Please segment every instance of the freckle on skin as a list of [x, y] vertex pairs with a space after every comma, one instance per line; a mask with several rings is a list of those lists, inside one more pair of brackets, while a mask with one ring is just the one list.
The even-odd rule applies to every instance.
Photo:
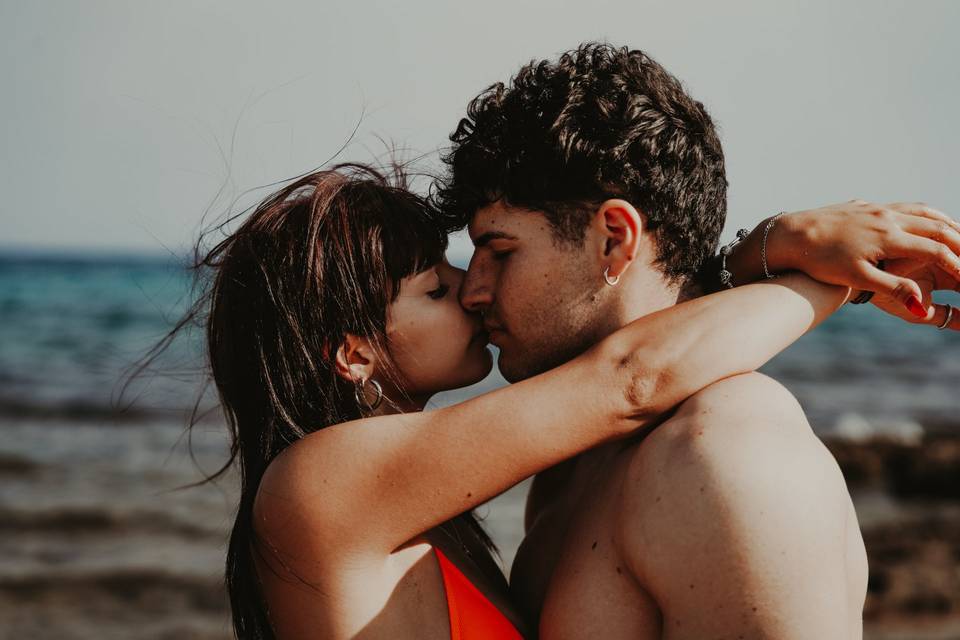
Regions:
[[470, 498], [472, 497], [472, 493], [470, 492], [468, 492], [467, 497]]
[[660, 502], [661, 501], [661, 497], [659, 495], [656, 499], [656, 502]]
[[596, 549], [597, 545], [597, 541], [594, 541], [591, 547], [592, 551], [594, 549]]
[[616, 570], [618, 574], [622, 574], [622, 571], [620, 567], [618, 566], [617, 565]]

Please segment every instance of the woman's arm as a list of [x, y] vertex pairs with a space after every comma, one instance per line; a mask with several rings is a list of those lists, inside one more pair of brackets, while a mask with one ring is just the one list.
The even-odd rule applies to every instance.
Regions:
[[[892, 267], [894, 261], [901, 265], [908, 261], [937, 275], [939, 282], [953, 281], [947, 288], [955, 288], [960, 280], [960, 224], [944, 213], [921, 203], [894, 203], [881, 205], [860, 200], [784, 214], [770, 224], [772, 217], [762, 221], [733, 251], [727, 260], [728, 270], [733, 274], [732, 284], [737, 285], [764, 279], [763, 259], [765, 254], [768, 271], [773, 274], [793, 270], [803, 272], [817, 280], [877, 293], [875, 304], [886, 312], [914, 323], [940, 325], [946, 311], [942, 305], [933, 305], [928, 288], [910, 273]], [[877, 267], [879, 260], [887, 262], [884, 270]]]
[[658, 420], [659, 416], [693, 393], [721, 378], [756, 369], [830, 314], [845, 301], [850, 289], [821, 284], [797, 273], [769, 282], [749, 285], [686, 302], [637, 319], [566, 364], [526, 380], [441, 410], [375, 417], [328, 427], [294, 444], [272, 463], [262, 482], [255, 509], [255, 528], [272, 546], [291, 557], [336, 559], [336, 553], [386, 554], [425, 531], [488, 500], [523, 479], [602, 442], [623, 437]]

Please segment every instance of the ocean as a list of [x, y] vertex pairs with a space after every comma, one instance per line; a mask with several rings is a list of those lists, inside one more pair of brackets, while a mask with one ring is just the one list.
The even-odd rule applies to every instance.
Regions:
[[[4, 557], [0, 579], [0, 638], [226, 638], [229, 630], [221, 587], [224, 546], [236, 499], [235, 479], [230, 473], [217, 483], [180, 489], [218, 467], [225, 458], [226, 441], [211, 393], [201, 394], [202, 345], [199, 331], [181, 340], [120, 399], [120, 380], [125, 370], [171, 327], [190, 302], [190, 277], [175, 260], [157, 257], [102, 256], [0, 251], [0, 548]], [[861, 441], [880, 434], [913, 441], [925, 433], [960, 433], [960, 342], [956, 334], [904, 323], [873, 308], [847, 306], [762, 368], [796, 394], [818, 434]], [[519, 542], [524, 484], [480, 509], [508, 565]], [[469, 389], [441, 394], [432, 405], [442, 405], [505, 384], [496, 373]], [[199, 397], [200, 407], [214, 409], [193, 433], [191, 457], [183, 431], [188, 412]], [[948, 294], [942, 299], [960, 305], [960, 295]]]

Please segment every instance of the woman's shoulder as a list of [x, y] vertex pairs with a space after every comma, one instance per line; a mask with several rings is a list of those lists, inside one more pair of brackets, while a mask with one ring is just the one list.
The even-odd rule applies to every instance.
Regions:
[[378, 476], [378, 470], [364, 453], [370, 435], [364, 427], [389, 428], [389, 415], [375, 418], [366, 418], [329, 426], [309, 434], [289, 445], [270, 462], [263, 474], [256, 493], [253, 508], [253, 523], [256, 534], [274, 544], [292, 545], [303, 550], [305, 544], [322, 545], [357, 545], [356, 525], [366, 515], [361, 513], [366, 507], [360, 497], [369, 493], [363, 489]]
[[335, 427], [329, 427], [305, 436], [287, 447], [269, 463], [263, 474], [256, 492], [252, 513], [254, 530], [259, 538], [274, 546], [305, 549], [310, 540], [324, 537], [325, 533], [337, 520], [333, 506], [342, 502], [342, 497], [328, 488], [327, 474], [336, 470], [330, 468], [328, 445], [334, 445]]

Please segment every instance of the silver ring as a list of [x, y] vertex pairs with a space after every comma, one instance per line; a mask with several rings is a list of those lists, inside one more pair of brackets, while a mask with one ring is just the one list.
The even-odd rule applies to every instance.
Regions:
[[950, 322], [953, 316], [954, 308], [951, 304], [946, 304], [947, 310], [946, 316], [942, 324], [937, 327], [940, 331], [946, 329]]
[[612, 278], [610, 278], [608, 274], [609, 272], [609, 264], [605, 269], [603, 275], [604, 279], [607, 285], [614, 286], [619, 282], [620, 276], [618, 275]]

